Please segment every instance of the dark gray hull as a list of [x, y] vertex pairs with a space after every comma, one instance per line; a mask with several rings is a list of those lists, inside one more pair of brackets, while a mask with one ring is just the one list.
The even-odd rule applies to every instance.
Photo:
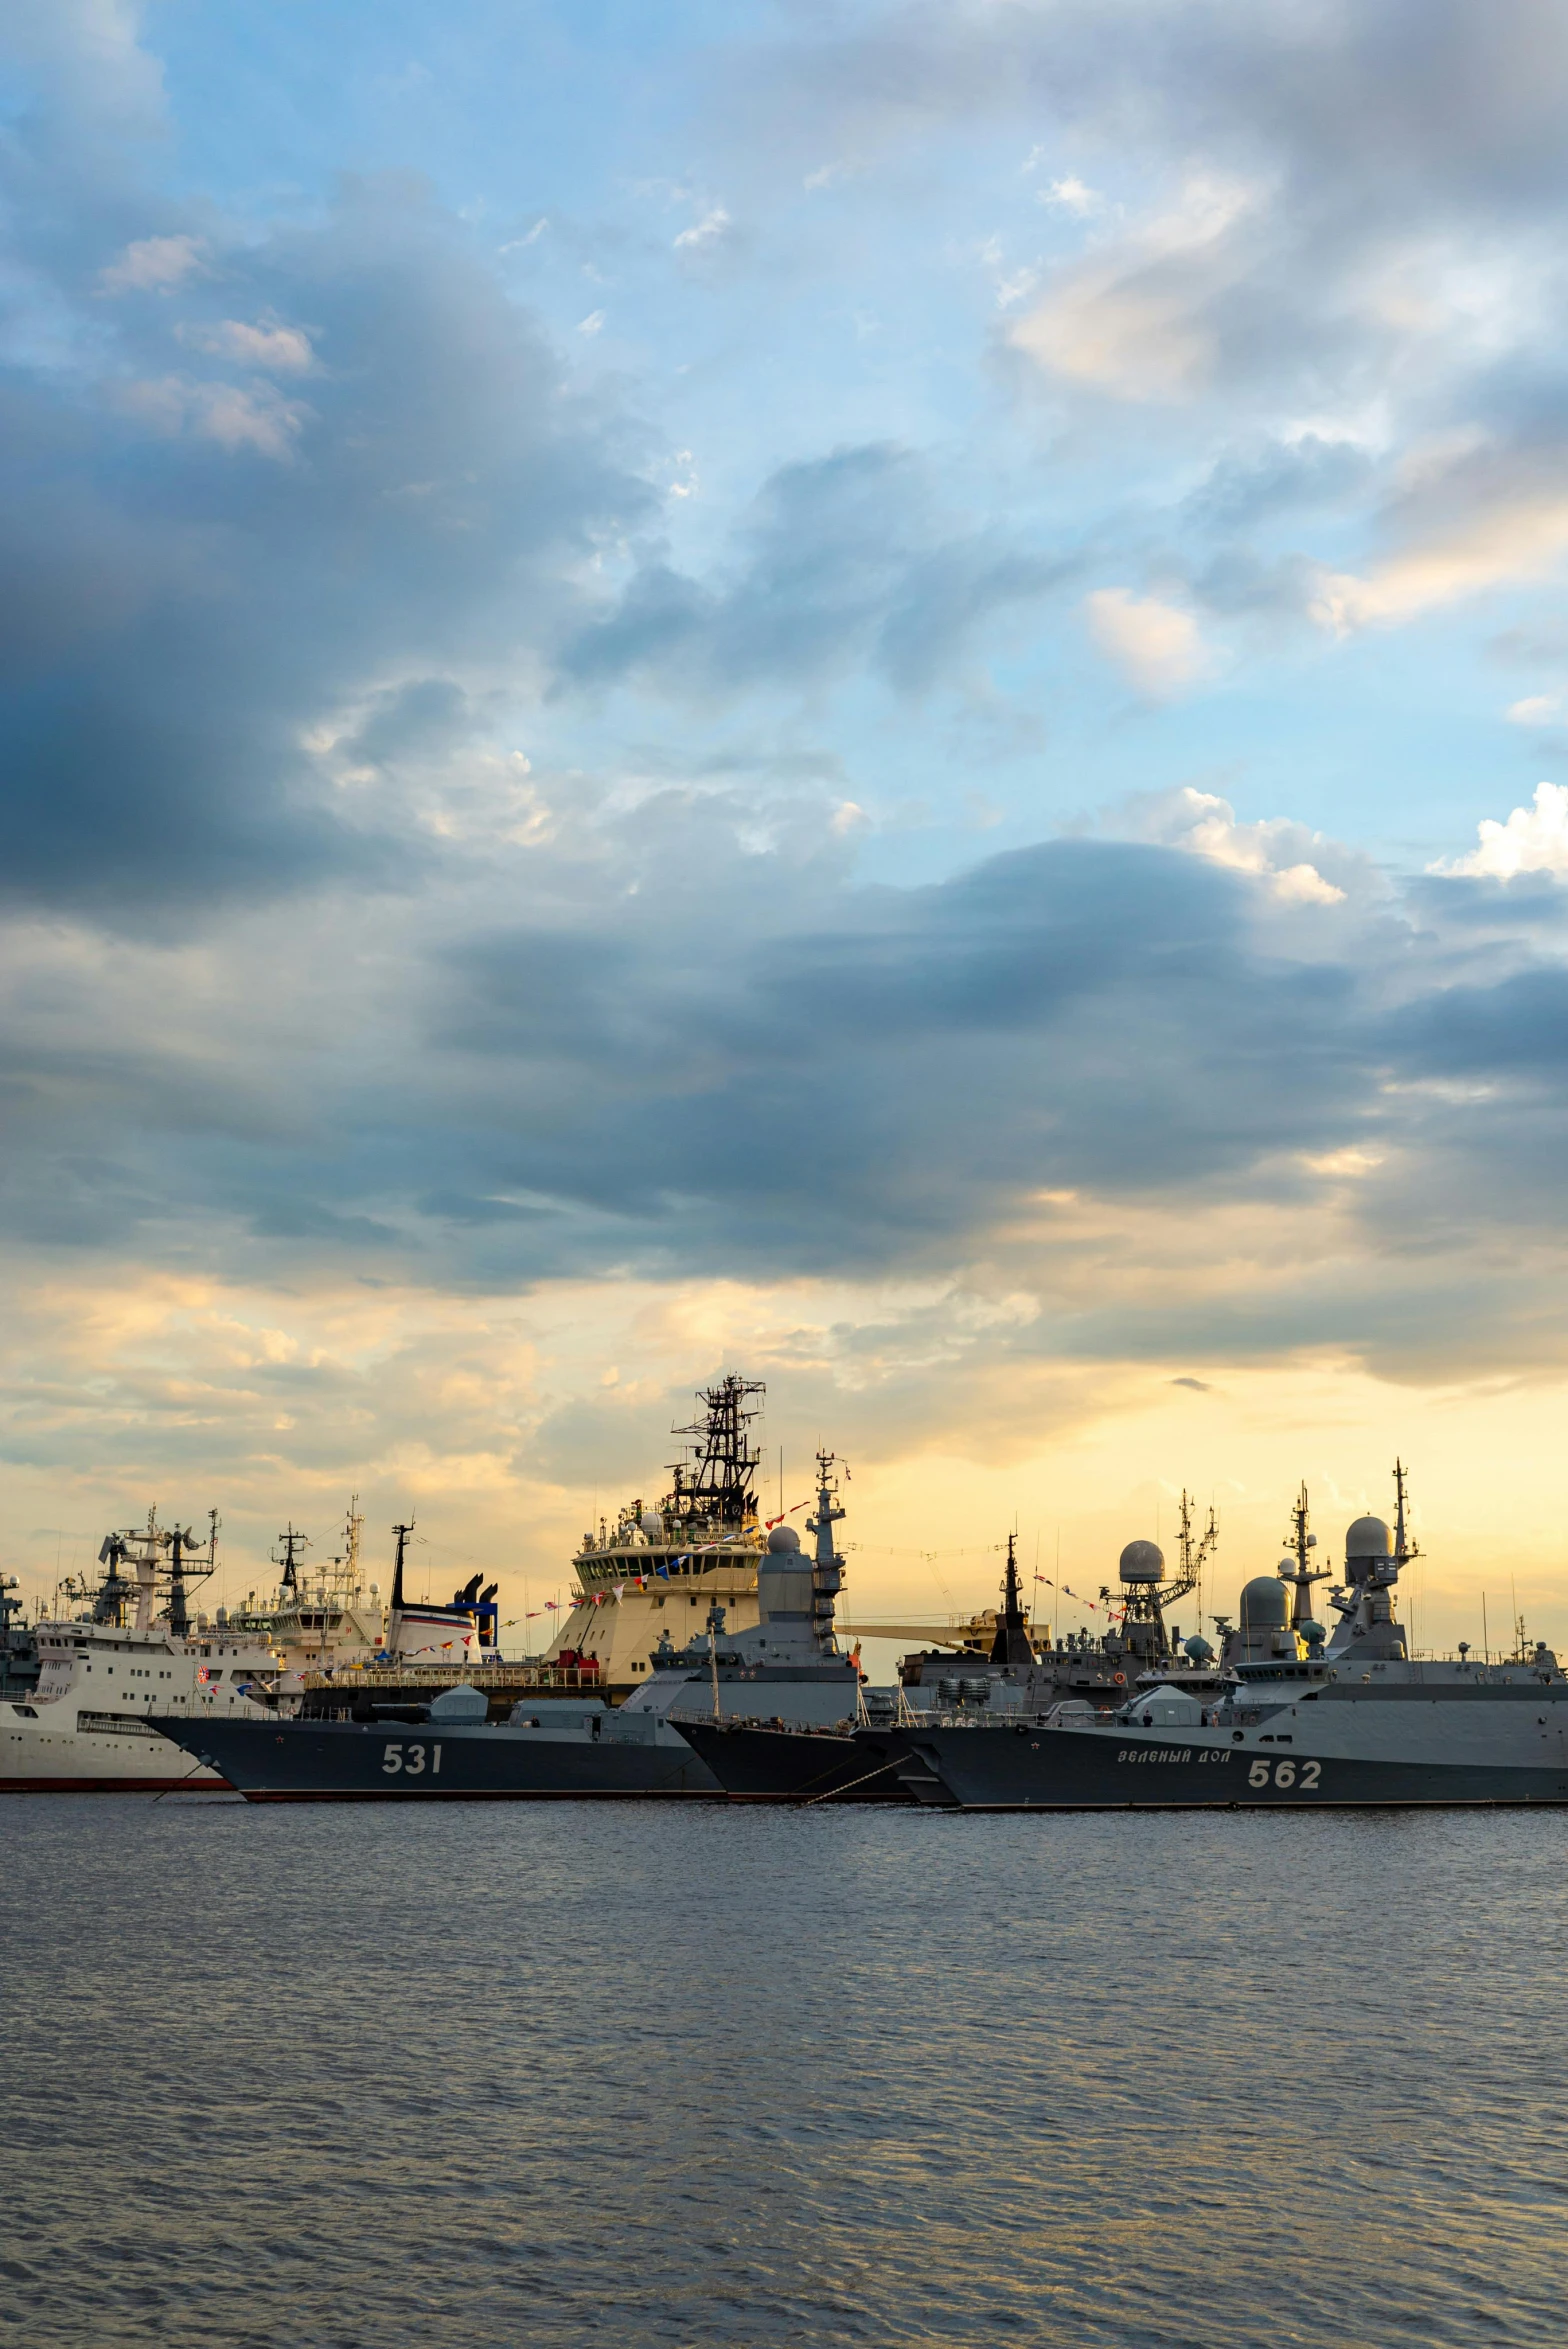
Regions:
[[279, 1720], [262, 1721], [161, 1721], [158, 1726], [216, 1769], [250, 1801], [332, 1800], [562, 1799], [648, 1797], [719, 1798], [724, 1790], [694, 1752], [682, 1746], [547, 1737], [489, 1725]]
[[869, 1756], [850, 1732], [783, 1730], [746, 1723], [688, 1723], [684, 1732], [732, 1801], [809, 1803], [828, 1800], [909, 1802], [913, 1796], [897, 1779], [898, 1763], [887, 1756]]
[[985, 1809], [1291, 1808], [1568, 1805], [1568, 1768], [1560, 1758], [1538, 1765], [1371, 1759], [1295, 1747], [1286, 1755], [1252, 1737], [1243, 1744], [1178, 1739], [1119, 1728], [1113, 1733], [1072, 1731], [1027, 1724], [1000, 1729], [936, 1728], [857, 1733], [869, 1762], [900, 1756], [899, 1778], [916, 1798], [943, 1808]]

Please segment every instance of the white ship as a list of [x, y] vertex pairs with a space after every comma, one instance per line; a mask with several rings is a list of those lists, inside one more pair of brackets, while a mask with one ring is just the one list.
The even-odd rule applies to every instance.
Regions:
[[36, 1629], [40, 1666], [37, 1687], [24, 1698], [0, 1700], [0, 1792], [163, 1792], [186, 1787], [221, 1788], [225, 1782], [152, 1727], [148, 1715], [261, 1716], [265, 1710], [246, 1691], [273, 1678], [277, 1665], [268, 1644], [187, 1610], [187, 1584], [212, 1572], [218, 1518], [213, 1512], [205, 1556], [188, 1531], [160, 1527], [154, 1510], [143, 1527], [110, 1534], [99, 1553], [106, 1574], [92, 1601], [91, 1616], [41, 1621]]
[[729, 1631], [740, 1634], [758, 1626], [758, 1568], [766, 1552], [769, 1524], [760, 1517], [754, 1486], [760, 1455], [750, 1439], [750, 1398], [763, 1394], [763, 1385], [730, 1374], [698, 1396], [705, 1409], [699, 1422], [673, 1432], [689, 1439], [688, 1456], [672, 1467], [673, 1488], [656, 1507], [635, 1499], [615, 1520], [585, 1533], [572, 1565], [577, 1584], [566, 1621], [545, 1660], [585, 1672], [609, 1690], [636, 1688], [650, 1677], [662, 1638], [679, 1650], [704, 1629], [710, 1608], [721, 1605]]

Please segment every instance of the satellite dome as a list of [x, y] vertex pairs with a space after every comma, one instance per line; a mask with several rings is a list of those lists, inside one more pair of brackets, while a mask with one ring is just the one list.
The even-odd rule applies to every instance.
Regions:
[[1136, 1540], [1126, 1545], [1121, 1554], [1119, 1565], [1120, 1580], [1129, 1584], [1155, 1584], [1163, 1579], [1165, 1564], [1163, 1553], [1155, 1543], [1145, 1540]]
[[1393, 1537], [1389, 1527], [1382, 1519], [1369, 1515], [1358, 1518], [1348, 1529], [1345, 1544], [1346, 1558], [1387, 1558], [1393, 1554]]
[[1206, 1664], [1212, 1659], [1214, 1651], [1210, 1643], [1201, 1635], [1192, 1635], [1183, 1644], [1183, 1650], [1189, 1661], [1196, 1665]]
[[1326, 1637], [1325, 1626], [1313, 1620], [1306, 1620], [1297, 1627], [1310, 1646], [1322, 1643]]
[[662, 1540], [664, 1533], [664, 1522], [662, 1512], [654, 1508], [643, 1510], [639, 1520], [641, 1530], [652, 1543]]
[[768, 1534], [767, 1545], [768, 1552], [773, 1555], [799, 1552], [801, 1546], [798, 1532], [786, 1523], [773, 1528]]
[[1248, 1582], [1242, 1589], [1240, 1600], [1240, 1626], [1243, 1632], [1282, 1630], [1286, 1627], [1289, 1603], [1287, 1586], [1273, 1576], [1259, 1576]]

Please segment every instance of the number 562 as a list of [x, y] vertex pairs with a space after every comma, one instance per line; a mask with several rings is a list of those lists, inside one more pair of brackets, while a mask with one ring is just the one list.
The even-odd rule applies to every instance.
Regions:
[[[1280, 1789], [1288, 1789], [1297, 1783], [1298, 1767], [1294, 1760], [1286, 1759], [1271, 1763], [1269, 1759], [1260, 1757], [1252, 1762], [1249, 1771], [1249, 1787], [1260, 1790], [1272, 1783]], [[1303, 1791], [1309, 1791], [1317, 1786], [1321, 1773], [1321, 1763], [1310, 1759], [1300, 1766], [1300, 1785]]]

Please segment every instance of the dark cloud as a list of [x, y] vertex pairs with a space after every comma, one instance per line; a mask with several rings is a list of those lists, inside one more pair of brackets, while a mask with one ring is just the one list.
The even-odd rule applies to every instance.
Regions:
[[1390, 0], [1372, 11], [1294, 0], [1261, 12], [1237, 0], [1060, 0], [1046, 9], [951, 7], [920, 0], [914, 5], [870, 6], [825, 20], [815, 8], [796, 12], [794, 34], [758, 67], [747, 59], [753, 106], [806, 153], [864, 154], [956, 121], [1010, 115], [1033, 124], [1066, 124], [1126, 153], [1201, 146], [1340, 194], [1346, 203], [1376, 184], [1405, 192], [1428, 208], [1445, 200], [1528, 206], [1565, 184], [1559, 125], [1568, 94], [1568, 29], [1551, 0], [1503, 0], [1480, 16], [1465, 0]]
[[415, 184], [350, 185], [327, 222], [241, 246], [204, 243], [202, 261], [167, 285], [105, 280], [119, 249], [102, 241], [81, 256], [79, 297], [94, 340], [65, 382], [18, 363], [0, 385], [0, 629], [5, 639], [0, 864], [10, 896], [95, 904], [109, 913], [133, 903], [253, 893], [356, 869], [395, 870], [389, 823], [378, 809], [349, 824], [305, 738], [361, 702], [358, 754], [370, 761], [452, 739], [464, 724], [463, 697], [444, 672], [497, 663], [537, 670], [583, 600], [578, 585], [601, 545], [655, 510], [623, 424], [571, 390], [541, 333], [504, 295], [467, 234]]
[[[231, 975], [231, 1009], [181, 992], [166, 1026], [151, 988], [102, 997], [103, 1041], [90, 1052], [66, 981], [44, 1024], [68, 1039], [52, 1052], [19, 1044], [8, 1065], [3, 1230], [34, 1245], [308, 1285], [316, 1274], [476, 1291], [613, 1272], [671, 1278], [964, 1280], [1035, 1301], [996, 1322], [987, 1357], [1214, 1361], [1337, 1347], [1418, 1376], [1505, 1357], [1517, 1324], [1539, 1353], [1568, 1260], [1561, 1188], [1568, 1016], [1558, 925], [1474, 917], [1488, 885], [1434, 877], [1413, 896], [1292, 907], [1271, 879], [1164, 846], [1075, 839], [1010, 853], [926, 888], [855, 887], [831, 860], [741, 850], [747, 809], [668, 795], [643, 808], [635, 848], [617, 834], [591, 891], [570, 889], [571, 838], [533, 876], [515, 852], [481, 914], [470, 890], [399, 911], [392, 956], [370, 951], [391, 909], [362, 906], [293, 967], [272, 960], [264, 922], [231, 945], [256, 997], [236, 1064], [224, 1052], [245, 978]], [[335, 960], [362, 979], [322, 1016]], [[930, 1345], [950, 1343], [932, 1307]]]

